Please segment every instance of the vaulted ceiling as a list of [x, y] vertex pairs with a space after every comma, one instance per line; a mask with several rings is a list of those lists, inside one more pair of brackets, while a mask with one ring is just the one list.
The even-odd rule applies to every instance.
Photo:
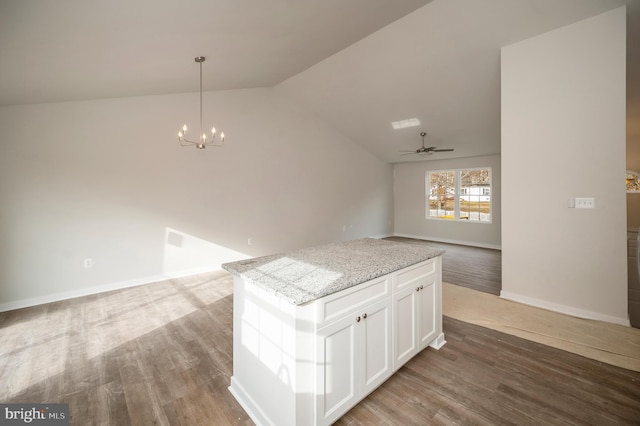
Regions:
[[[186, 92], [194, 91], [194, 56], [207, 56], [203, 83], [205, 91], [277, 86], [385, 162], [410, 161], [420, 156], [401, 156], [397, 151], [420, 147], [419, 131], [427, 131], [426, 145], [456, 149], [453, 153], [438, 153], [439, 158], [493, 154], [500, 152], [500, 47], [584, 19], [625, 4], [629, 12], [628, 35], [628, 135], [636, 141], [640, 136], [640, 84], [634, 80], [640, 75], [640, 19], [640, 0], [235, 0], [132, 0], [0, 0], [0, 105], [9, 105]], [[392, 131], [391, 121], [418, 117], [421, 127]]]
[[188, 92], [194, 91], [195, 56], [207, 56], [203, 85], [205, 90], [237, 89], [272, 86], [302, 71], [429, 2], [424, 0], [228, 0], [0, 0], [0, 105]]

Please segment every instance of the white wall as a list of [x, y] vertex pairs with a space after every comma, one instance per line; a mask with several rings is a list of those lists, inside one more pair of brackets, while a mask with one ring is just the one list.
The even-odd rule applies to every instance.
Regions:
[[[227, 146], [202, 150], [178, 147], [176, 132], [185, 121], [194, 129], [198, 126], [198, 93], [7, 107], [0, 108], [0, 298], [2, 310], [118, 287], [157, 280], [163, 277], [211, 269], [227, 261], [335, 241], [391, 233], [392, 212], [392, 168], [278, 95], [274, 88], [205, 93], [204, 116], [227, 134]], [[92, 258], [95, 264], [87, 270], [83, 265], [85, 258]]]
[[[443, 160], [433, 160], [395, 164], [394, 171], [394, 231], [395, 235], [490, 248], [500, 248], [501, 242], [501, 195], [500, 155], [463, 158]], [[469, 168], [481, 168], [492, 167], [492, 210], [493, 214], [492, 223], [477, 223], [466, 221], [449, 221], [426, 219], [425, 178], [427, 171]]]
[[[628, 324], [627, 298], [625, 190], [623, 183], [625, 171], [625, 8], [620, 8], [503, 48], [502, 54], [502, 221], [503, 297], [581, 316]], [[568, 209], [568, 200], [575, 197], [595, 197], [596, 209]]]

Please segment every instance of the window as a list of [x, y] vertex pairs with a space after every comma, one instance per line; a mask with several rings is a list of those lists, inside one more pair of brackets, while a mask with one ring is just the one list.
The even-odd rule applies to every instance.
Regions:
[[426, 186], [427, 208], [426, 217], [430, 219], [449, 220], [463, 220], [473, 222], [491, 223], [491, 168], [485, 168], [481, 169], [448, 170], [442, 171], [428, 171], [426, 177]]

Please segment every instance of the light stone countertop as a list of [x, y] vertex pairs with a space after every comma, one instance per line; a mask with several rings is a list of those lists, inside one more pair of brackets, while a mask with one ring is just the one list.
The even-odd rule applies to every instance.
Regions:
[[412, 265], [440, 255], [445, 251], [431, 247], [369, 238], [330, 244], [223, 264], [222, 268], [237, 276], [285, 299], [295, 305], [300, 305]]

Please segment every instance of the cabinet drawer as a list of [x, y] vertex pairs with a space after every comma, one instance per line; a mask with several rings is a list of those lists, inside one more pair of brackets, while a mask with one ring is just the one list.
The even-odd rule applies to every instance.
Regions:
[[404, 288], [423, 278], [437, 273], [436, 263], [439, 258], [433, 258], [407, 268], [397, 273], [397, 274], [394, 286], [395, 290]]
[[328, 296], [318, 300], [318, 316], [317, 323], [320, 325], [337, 319], [351, 312], [353, 312], [372, 302], [390, 295], [390, 275], [386, 275], [358, 285]]

